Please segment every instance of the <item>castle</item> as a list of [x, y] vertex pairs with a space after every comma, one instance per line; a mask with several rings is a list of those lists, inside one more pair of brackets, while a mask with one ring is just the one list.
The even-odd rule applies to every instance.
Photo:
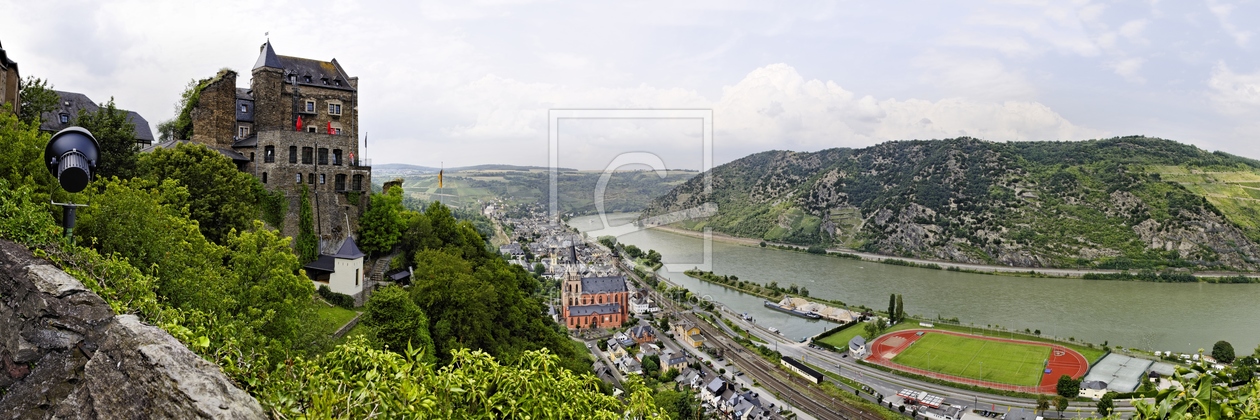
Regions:
[[294, 237], [298, 234], [299, 197], [303, 187], [308, 188], [315, 229], [324, 252], [335, 253], [341, 243], [358, 229], [358, 220], [368, 201], [371, 171], [370, 162], [362, 158], [358, 145], [358, 77], [349, 77], [336, 59], [326, 61], [277, 55], [269, 41], [262, 45], [252, 72], [249, 88], [236, 88], [236, 72], [224, 69], [201, 87], [197, 101], [190, 114], [193, 130], [190, 140], [217, 150], [233, 159], [239, 169], [255, 176], [269, 191], [282, 191], [289, 200], [283, 226], [277, 226], [283, 234]]

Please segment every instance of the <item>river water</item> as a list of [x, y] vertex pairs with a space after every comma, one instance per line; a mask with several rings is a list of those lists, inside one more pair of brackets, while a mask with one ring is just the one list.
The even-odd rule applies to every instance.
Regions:
[[[906, 313], [931, 318], [959, 318], [963, 325], [999, 325], [1012, 330], [1040, 329], [1043, 335], [1152, 350], [1195, 351], [1202, 348], [1209, 352], [1217, 340], [1229, 341], [1239, 355], [1248, 354], [1260, 343], [1260, 284], [1161, 283], [999, 276], [907, 267], [733, 244], [713, 241], [713, 272], [763, 284], [774, 281], [785, 287], [793, 283], [808, 288], [812, 296], [885, 310], [891, 293], [902, 294]], [[750, 313], [759, 324], [779, 328], [785, 335], [797, 339], [827, 330], [836, 324], [824, 321], [811, 321], [764, 308], [762, 299], [688, 277], [680, 271], [670, 272], [663, 268], [658, 274], [703, 296], [707, 295], [737, 311]], [[665, 264], [702, 264], [703, 244], [702, 239], [656, 230], [641, 230], [629, 224], [637, 214], [609, 214], [610, 228], [601, 232], [614, 234], [621, 243], [659, 251]], [[584, 232], [606, 229], [596, 215], [571, 219], [569, 225]]]

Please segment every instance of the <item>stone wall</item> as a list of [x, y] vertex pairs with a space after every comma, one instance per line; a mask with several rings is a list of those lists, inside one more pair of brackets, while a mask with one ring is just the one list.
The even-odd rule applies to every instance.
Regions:
[[255, 103], [254, 124], [254, 132], [260, 132], [270, 130], [294, 130], [293, 114], [296, 110], [293, 105], [291, 97], [283, 97], [283, 89], [282, 84], [283, 70], [269, 67], [261, 67], [253, 70], [250, 84]]
[[[264, 185], [268, 190], [284, 192], [289, 201], [284, 226], [278, 227], [285, 236], [297, 237], [300, 192], [303, 186], [309, 188], [316, 231], [322, 243], [331, 248], [358, 229], [358, 221], [367, 202], [371, 183], [371, 167], [358, 166], [348, 159], [350, 152], [357, 152], [357, 140], [352, 136], [277, 130], [258, 132], [258, 145], [255, 150], [265, 157], [268, 146], [274, 149], [275, 162], [266, 162], [265, 158], [256, 159], [249, 164], [247, 171], [259, 179], [265, 181]], [[313, 150], [312, 163], [302, 163], [302, 150], [305, 146]], [[326, 163], [320, 165], [318, 149], [327, 149], [329, 158]], [[296, 163], [290, 163], [289, 154], [290, 146], [296, 147], [297, 153]], [[335, 150], [342, 150], [342, 160], [334, 163], [332, 155]], [[360, 189], [355, 191], [353, 180], [356, 175], [361, 176]], [[338, 188], [337, 181], [339, 175], [344, 177], [344, 185]], [[298, 173], [303, 176], [298, 184]]]
[[256, 400], [232, 384], [217, 366], [197, 356], [164, 331], [142, 323], [133, 315], [114, 315], [108, 304], [66, 273], [35, 257], [23, 247], [8, 241], [0, 241], [0, 417], [33, 419], [200, 418], [259, 419], [266, 416]]
[[201, 90], [198, 103], [190, 114], [193, 125], [192, 141], [214, 147], [230, 149], [234, 142], [234, 138], [237, 134], [236, 107], [236, 72], [229, 70], [221, 70], [210, 83]]

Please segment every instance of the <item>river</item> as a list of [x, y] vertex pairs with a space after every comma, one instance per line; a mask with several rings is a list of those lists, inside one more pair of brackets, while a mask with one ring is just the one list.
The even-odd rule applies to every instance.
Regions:
[[[1162, 283], [1000, 276], [906, 267], [795, 252], [760, 248], [713, 241], [713, 272], [763, 284], [773, 280], [785, 287], [793, 283], [808, 288], [812, 296], [885, 310], [890, 293], [902, 294], [906, 313], [931, 318], [959, 318], [964, 325], [1000, 325], [1011, 330], [1040, 329], [1043, 335], [1152, 350], [1195, 351], [1201, 348], [1208, 352], [1217, 340], [1229, 341], [1239, 355], [1249, 354], [1260, 342], [1260, 284]], [[824, 331], [836, 324], [823, 321], [811, 321], [763, 308], [761, 299], [663, 269], [657, 273], [703, 296], [707, 295], [737, 311], [750, 313], [759, 324], [779, 328], [785, 335], [797, 339]], [[665, 264], [701, 264], [703, 244], [702, 239], [656, 230], [641, 230], [629, 224], [637, 214], [609, 214], [610, 231], [621, 243], [659, 251]], [[597, 215], [573, 218], [568, 224], [586, 233], [604, 228]]]

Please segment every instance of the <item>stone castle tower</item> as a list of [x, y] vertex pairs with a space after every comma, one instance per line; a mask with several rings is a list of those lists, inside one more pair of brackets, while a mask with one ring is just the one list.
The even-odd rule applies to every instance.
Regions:
[[369, 199], [371, 164], [360, 156], [358, 134], [358, 77], [349, 77], [336, 59], [326, 61], [277, 55], [269, 41], [262, 45], [251, 75], [250, 88], [236, 88], [236, 71], [222, 70], [201, 90], [198, 102], [191, 114], [193, 125], [192, 141], [217, 149], [232, 157], [240, 169], [257, 177], [269, 191], [282, 191], [288, 199], [288, 209], [283, 226], [276, 226], [286, 235], [296, 237], [298, 232], [299, 197], [303, 188], [308, 190], [322, 251], [329, 252], [358, 229], [358, 220]]

